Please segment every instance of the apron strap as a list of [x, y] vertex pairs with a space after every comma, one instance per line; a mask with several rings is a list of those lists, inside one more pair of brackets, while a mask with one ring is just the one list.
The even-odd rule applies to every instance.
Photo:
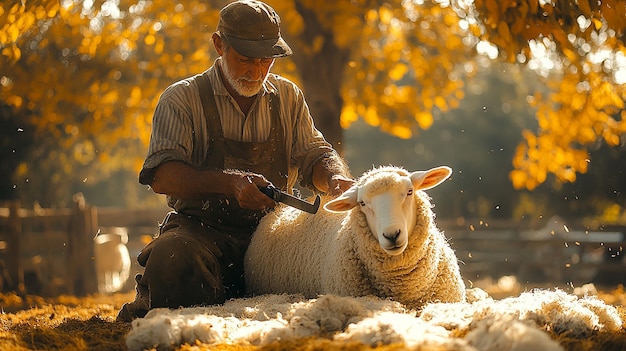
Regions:
[[209, 138], [209, 143], [208, 147], [209, 153], [214, 153], [213, 157], [217, 157], [223, 164], [224, 154], [224, 149], [214, 147], [215, 141], [224, 142], [224, 135], [214, 95], [214, 91], [210, 84], [210, 80], [206, 72], [197, 80], [202, 106], [204, 111], [205, 117], [207, 120], [209, 130], [218, 132], [216, 133], [210, 133]]

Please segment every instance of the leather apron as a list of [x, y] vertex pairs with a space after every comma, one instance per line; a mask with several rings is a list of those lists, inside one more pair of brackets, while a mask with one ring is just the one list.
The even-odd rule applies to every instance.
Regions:
[[[288, 163], [280, 116], [280, 103], [278, 94], [271, 92], [269, 94], [271, 117], [271, 128], [267, 141], [257, 142], [238, 141], [225, 138], [213, 91], [208, 77], [205, 72], [198, 80], [199, 91], [208, 127], [209, 139], [208, 152], [202, 168], [213, 170], [224, 170], [229, 169], [247, 171], [263, 175], [275, 186], [284, 190], [287, 184], [288, 168]], [[225, 229], [254, 229], [265, 212], [240, 208], [235, 197], [219, 194], [215, 194], [203, 200], [177, 200], [175, 209], [180, 213], [200, 218], [206, 224]]]

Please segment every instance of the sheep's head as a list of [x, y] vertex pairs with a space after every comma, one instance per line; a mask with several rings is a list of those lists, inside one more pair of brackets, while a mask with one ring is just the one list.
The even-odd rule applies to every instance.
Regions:
[[408, 245], [408, 236], [416, 224], [416, 207], [415, 193], [419, 190], [424, 190], [432, 188], [440, 184], [451, 175], [451, 169], [445, 166], [441, 166], [425, 171], [416, 171], [411, 173], [401, 168], [393, 167], [383, 167], [370, 170], [359, 179], [356, 184], [341, 195], [325, 204], [324, 209], [333, 212], [341, 212], [350, 210], [358, 205], [366, 217], [372, 233], [378, 241], [381, 248], [391, 255], [400, 255]]

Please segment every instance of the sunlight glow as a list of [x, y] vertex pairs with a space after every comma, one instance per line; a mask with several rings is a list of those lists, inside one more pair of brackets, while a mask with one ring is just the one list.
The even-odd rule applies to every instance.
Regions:
[[114, 19], [118, 19], [122, 17], [122, 13], [120, 10], [116, 1], [107, 1], [102, 4], [101, 11], [102, 16], [110, 17]]
[[498, 48], [493, 44], [487, 41], [481, 41], [476, 45], [476, 49], [479, 54], [485, 55], [491, 59], [496, 59], [498, 56]]
[[528, 61], [528, 67], [545, 77], [553, 70], [562, 68], [562, 66], [558, 60], [555, 51], [555, 44], [551, 41], [545, 38], [540, 42], [533, 40], [529, 41], [529, 45], [531, 49], [531, 57]]
[[618, 52], [615, 56], [615, 62], [617, 67], [616, 67], [614, 75], [615, 82], [618, 84], [626, 84], [626, 57], [623, 52]]

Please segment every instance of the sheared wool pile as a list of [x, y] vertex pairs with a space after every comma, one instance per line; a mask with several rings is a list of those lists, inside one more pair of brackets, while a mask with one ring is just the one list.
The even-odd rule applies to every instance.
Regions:
[[173, 349], [183, 344], [195, 342], [264, 345], [276, 340], [284, 340], [315, 336], [331, 338], [338, 342], [358, 342], [371, 346], [403, 342], [407, 350], [417, 350], [429, 346], [442, 350], [494, 351], [519, 350], [563, 350], [543, 329], [553, 330], [556, 334], [565, 333], [571, 337], [586, 337], [594, 330], [614, 332], [620, 330], [622, 323], [616, 308], [592, 296], [580, 298], [560, 290], [535, 290], [523, 293], [516, 297], [495, 300], [479, 289], [473, 289], [468, 292], [469, 301], [460, 303], [430, 303], [422, 311], [411, 310], [396, 302], [374, 297], [343, 297], [327, 295], [314, 299], [307, 299], [299, 295], [264, 295], [252, 298], [231, 300], [220, 306], [198, 308], [160, 309], [151, 310], [145, 318], [135, 320], [127, 337], [127, 345], [130, 350], [142, 350], [148, 348]]

